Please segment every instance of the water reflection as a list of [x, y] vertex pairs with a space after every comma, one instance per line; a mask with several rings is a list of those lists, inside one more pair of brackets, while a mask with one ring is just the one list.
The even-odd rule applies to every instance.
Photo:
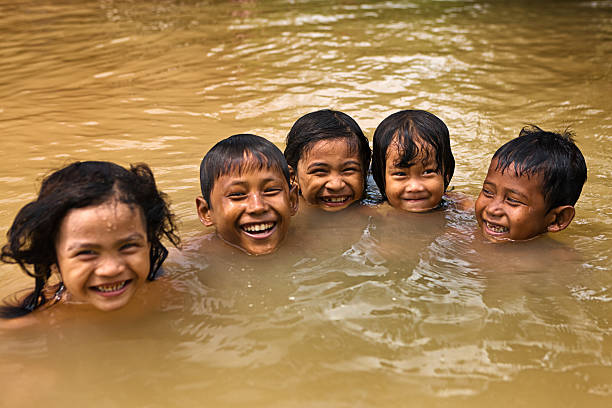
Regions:
[[[37, 401], [27, 384], [36, 377], [41, 401], [53, 407], [68, 400], [90, 406], [124, 405], [181, 406], [204, 402], [217, 406], [396, 406], [400, 405], [487, 406], [505, 400], [531, 405], [540, 400], [557, 405], [603, 405], [612, 394], [612, 348], [610, 318], [610, 169], [610, 34], [609, 2], [367, 1], [347, 2], [119, 2], [105, 0], [80, 2], [0, 2], [0, 120], [5, 154], [1, 176], [0, 224], [5, 232], [18, 208], [33, 197], [42, 176], [74, 159], [92, 159], [150, 163], [162, 189], [169, 193], [188, 244], [183, 254], [174, 252], [166, 267], [187, 304], [169, 307], [143, 320], [1, 335], [3, 394], [8, 402]], [[203, 254], [196, 244], [203, 231], [195, 214], [194, 197], [199, 194], [198, 167], [201, 157], [217, 141], [234, 133], [255, 132], [281, 145], [290, 127], [303, 113], [327, 107], [349, 112], [370, 136], [379, 121], [397, 109], [415, 108], [431, 110], [449, 125], [457, 167], [452, 186], [472, 196], [478, 192], [492, 153], [528, 122], [550, 129], [572, 127], [589, 166], [589, 179], [578, 205], [576, 221], [553, 242], [537, 246], [500, 248], [481, 243], [471, 214], [449, 212], [417, 217], [359, 217], [296, 221], [285, 251], [267, 259], [242, 258], [230, 249]], [[14, 267], [0, 266], [3, 296], [30, 284]]]

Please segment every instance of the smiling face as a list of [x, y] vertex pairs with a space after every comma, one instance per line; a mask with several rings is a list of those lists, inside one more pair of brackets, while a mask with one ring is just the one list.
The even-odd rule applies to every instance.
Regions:
[[353, 153], [345, 139], [331, 139], [317, 142], [304, 152], [297, 164], [297, 175], [296, 179], [302, 195], [307, 203], [327, 211], [338, 211], [361, 199], [364, 189], [363, 166], [356, 148]]
[[232, 174], [222, 175], [216, 179], [210, 195], [210, 207], [203, 197], [196, 198], [196, 204], [201, 222], [206, 226], [215, 226], [217, 234], [227, 243], [240, 248], [253, 255], [261, 255], [270, 253], [277, 249], [287, 233], [291, 216], [297, 212], [297, 193], [295, 189], [290, 189], [284, 176], [279, 170], [272, 168], [259, 170], [255, 169], [247, 169], [240, 174]]
[[133, 208], [114, 199], [100, 205], [71, 209], [62, 220], [55, 243], [58, 268], [67, 291], [71, 298], [78, 301], [89, 303], [99, 310], [108, 311], [118, 309], [126, 305], [137, 290], [145, 281], [150, 269], [150, 249], [142, 210], [138, 207]]
[[491, 163], [481, 191], [475, 205], [476, 218], [483, 235], [488, 239], [493, 241], [514, 240], [527, 240], [547, 231], [555, 219], [554, 211], [549, 211], [542, 192], [541, 179], [538, 175], [531, 176], [523, 175], [517, 178], [513, 164], [503, 172], [496, 170], [497, 162], [496, 158]]
[[400, 156], [397, 143], [391, 143], [387, 149], [385, 171], [385, 193], [391, 206], [407, 212], [425, 212], [437, 207], [441, 202], [444, 191], [444, 176], [436, 170], [437, 166], [434, 155], [430, 153], [427, 159], [421, 153], [406, 167], [399, 166]]

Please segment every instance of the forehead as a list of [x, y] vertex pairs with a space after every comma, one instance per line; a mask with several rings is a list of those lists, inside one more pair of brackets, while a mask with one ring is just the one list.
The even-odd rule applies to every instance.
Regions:
[[[436, 162], [435, 153], [432, 147], [420, 140], [416, 140], [414, 144], [416, 151], [415, 156], [409, 159], [411, 163], [420, 162], [424, 164], [435, 164]], [[404, 147], [399, 143], [397, 135], [389, 145], [386, 152], [386, 163], [387, 167], [395, 167], [401, 164], [406, 159], [404, 156], [405, 152]]]
[[517, 191], [527, 196], [534, 197], [538, 196], [543, 198], [543, 179], [541, 175], [537, 174], [530, 175], [526, 174], [518, 176], [514, 164], [512, 164], [502, 172], [501, 169], [497, 169], [497, 158], [491, 162], [485, 181], [485, 183], [493, 184], [498, 188], [502, 188]]
[[249, 162], [245, 162], [240, 166], [235, 166], [230, 169], [230, 171], [217, 177], [213, 190], [215, 190], [217, 186], [224, 186], [226, 187], [235, 184], [252, 184], [256, 185], [267, 182], [278, 182], [286, 184], [287, 183], [284, 173], [276, 166], [264, 167], [262, 168], [259, 163], [254, 160], [250, 160]]
[[341, 159], [346, 158], [353, 158], [359, 160], [358, 150], [353, 146], [347, 138], [339, 138], [337, 139], [330, 139], [322, 140], [312, 143], [303, 153], [301, 160], [308, 161], [317, 160], [323, 158], [337, 158]]
[[113, 199], [97, 205], [80, 208], [74, 208], [70, 210], [62, 220], [59, 232], [60, 236], [77, 238], [81, 235], [90, 235], [103, 237], [109, 233], [127, 231], [142, 232], [146, 229], [144, 219], [144, 215], [142, 209], [138, 206], [126, 204], [116, 199]]

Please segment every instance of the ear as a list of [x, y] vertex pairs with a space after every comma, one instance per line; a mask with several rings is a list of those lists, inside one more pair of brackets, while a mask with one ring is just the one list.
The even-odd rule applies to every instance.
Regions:
[[298, 181], [297, 176], [297, 171], [290, 165], [288, 165], [289, 172], [290, 176], [290, 186], [296, 186], [297, 188], [297, 194], [299, 195], [300, 193]]
[[289, 187], [290, 188], [289, 193], [289, 202], [291, 213], [292, 216], [296, 214], [298, 210], [299, 204], [298, 186], [297, 185], [292, 183]]
[[575, 215], [575, 210], [573, 206], [569, 205], [565, 205], [563, 206], [559, 206], [552, 209], [548, 212], [548, 217], [551, 217], [547, 229], [548, 232], [558, 232], [566, 228], [570, 224], [573, 219]]
[[207, 227], [210, 227], [214, 225], [212, 218], [212, 211], [206, 201], [201, 195], [196, 198], [196, 205], [198, 216], [202, 224]]

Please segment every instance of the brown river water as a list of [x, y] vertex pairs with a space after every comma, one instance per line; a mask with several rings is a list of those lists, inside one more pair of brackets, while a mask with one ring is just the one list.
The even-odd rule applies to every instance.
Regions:
[[[150, 165], [179, 219], [184, 251], [173, 250], [165, 266], [170, 289], [153, 313], [114, 312], [102, 318], [73, 306], [73, 317], [30, 328], [0, 332], [0, 406], [174, 407], [503, 407], [612, 406], [612, 275], [611, 270], [612, 158], [612, 1], [334, 1], [148, 1], [0, 0], [0, 133], [3, 155], [0, 164], [0, 233], [4, 236], [18, 209], [34, 197], [43, 175], [74, 160], [111, 160], [123, 165], [143, 161]], [[370, 139], [378, 123], [390, 113], [407, 108], [430, 110], [448, 125], [457, 166], [451, 186], [473, 197], [477, 195], [493, 152], [529, 122], [551, 130], [573, 129], [590, 171], [572, 225], [549, 240], [497, 246], [484, 243], [475, 230], [474, 214], [450, 211], [421, 215], [370, 217], [350, 212], [327, 217], [295, 219], [285, 246], [274, 255], [256, 258], [212, 246], [198, 240], [205, 232], [196, 216], [194, 199], [199, 193], [198, 170], [201, 157], [219, 140], [235, 133], [254, 133], [268, 138], [280, 146], [293, 122], [304, 113], [324, 108], [340, 109], [356, 119]], [[2, 299], [33, 284], [13, 265], [1, 265], [0, 292]]]

